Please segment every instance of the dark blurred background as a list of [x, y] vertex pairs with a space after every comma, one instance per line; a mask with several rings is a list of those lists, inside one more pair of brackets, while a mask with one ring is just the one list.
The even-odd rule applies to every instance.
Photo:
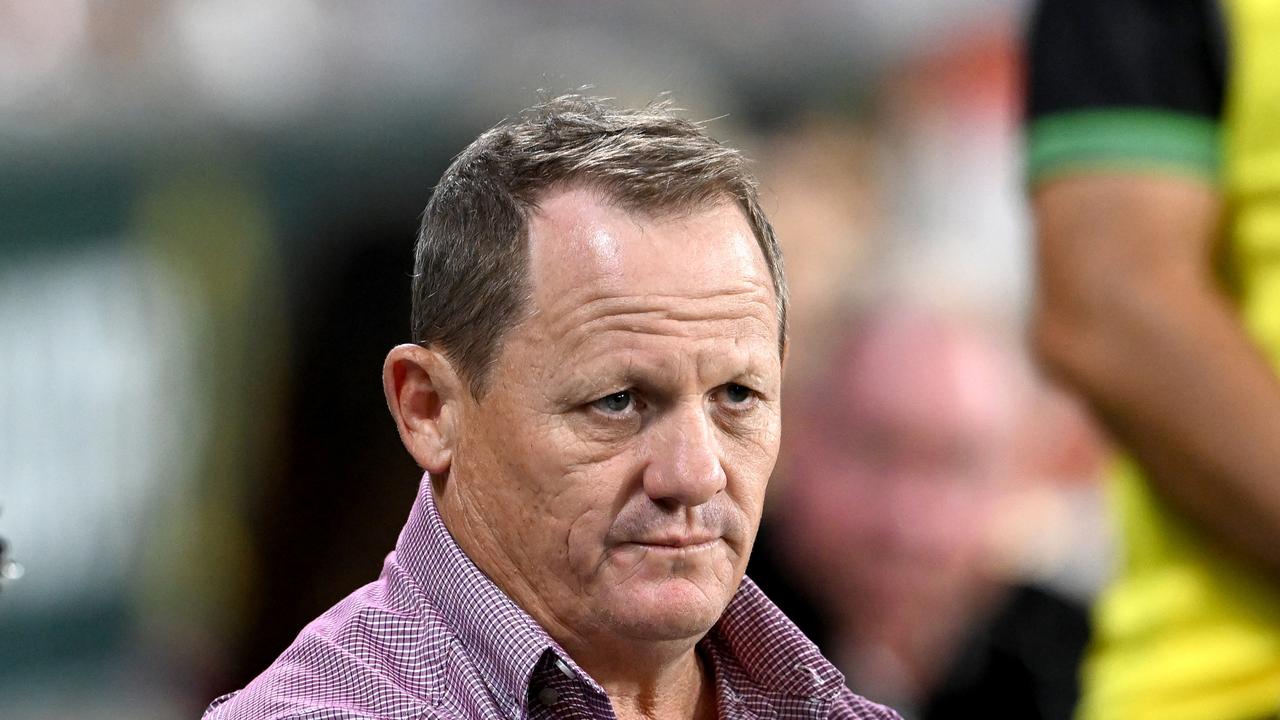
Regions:
[[967, 717], [964, 703], [995, 687], [1017, 688], [1041, 717], [1067, 717], [1084, 629], [1082, 611], [1108, 572], [1109, 535], [1098, 508], [1100, 441], [1075, 404], [1037, 378], [1020, 340], [1032, 289], [1018, 152], [1018, 41], [1024, 4], [1013, 0], [586, 2], [245, 0], [0, 0], [0, 532], [25, 575], [0, 590], [0, 718], [16, 720], [194, 718], [211, 697], [244, 684], [282, 650], [305, 623], [377, 573], [409, 509], [420, 474], [400, 446], [380, 393], [383, 354], [407, 339], [412, 246], [418, 217], [445, 163], [480, 131], [546, 95], [579, 89], [633, 104], [668, 97], [753, 158], [784, 246], [795, 303], [784, 446], [752, 572], [838, 661], [855, 690], [902, 706], [911, 717]]

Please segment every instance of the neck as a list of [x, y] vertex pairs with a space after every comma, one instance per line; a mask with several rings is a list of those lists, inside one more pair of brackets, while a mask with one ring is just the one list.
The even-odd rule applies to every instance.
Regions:
[[605, 632], [579, 633], [551, 614], [537, 612], [542, 608], [536, 602], [525, 608], [582, 669], [600, 685], [608, 696], [618, 720], [650, 720], [660, 718], [688, 718], [692, 720], [710, 720], [716, 716], [714, 683], [710, 670], [696, 649], [697, 637], [672, 640], [655, 640], [627, 637]]
[[[574, 658], [606, 690], [618, 720], [633, 720], [663, 718], [690, 718], [696, 720], [709, 720], [715, 717], [714, 683], [707, 667], [694, 648], [690, 648], [680, 656], [663, 661], [654, 657], [638, 658], [634, 655], [613, 654], [605, 658], [596, 653], [575, 653], [571, 648], [566, 648]], [[617, 662], [625, 657], [626, 663]]]

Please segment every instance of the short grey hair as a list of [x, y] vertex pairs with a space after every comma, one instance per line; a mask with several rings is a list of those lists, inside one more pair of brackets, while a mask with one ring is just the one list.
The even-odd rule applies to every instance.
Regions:
[[638, 109], [624, 109], [605, 99], [566, 95], [537, 104], [485, 132], [452, 161], [426, 207], [416, 245], [412, 295], [412, 332], [415, 343], [441, 350], [455, 365], [475, 398], [482, 397], [504, 335], [524, 317], [529, 303], [527, 234], [530, 213], [550, 190], [580, 183], [599, 189], [610, 201], [629, 211], [654, 213], [696, 210], [731, 198], [743, 211], [763, 253], [777, 299], [780, 354], [785, 346], [788, 296], [780, 246], [759, 202], [757, 186], [741, 153], [706, 135], [703, 125], [679, 117], [666, 101]]

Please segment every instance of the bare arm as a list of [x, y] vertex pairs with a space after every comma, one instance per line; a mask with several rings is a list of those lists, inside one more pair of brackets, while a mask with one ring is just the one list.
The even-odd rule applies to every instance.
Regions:
[[1214, 282], [1210, 257], [1219, 232], [1220, 201], [1211, 185], [1189, 178], [1118, 173], [1079, 174], [1043, 183], [1033, 194], [1039, 250], [1040, 297], [1034, 326], [1036, 351], [1049, 370], [1085, 396], [1110, 431], [1139, 459], [1158, 493], [1224, 544], [1261, 564], [1280, 580], [1280, 382], [1245, 333], [1228, 298]]

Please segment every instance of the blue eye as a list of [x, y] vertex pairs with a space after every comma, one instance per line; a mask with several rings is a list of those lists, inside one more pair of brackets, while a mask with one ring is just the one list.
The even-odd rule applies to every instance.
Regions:
[[623, 391], [606, 396], [595, 401], [593, 405], [598, 408], [607, 412], [616, 414], [625, 412], [633, 405], [634, 401], [633, 394], [629, 391]]
[[732, 404], [742, 404], [750, 400], [753, 395], [753, 391], [748, 387], [730, 382], [724, 389], [725, 396]]

